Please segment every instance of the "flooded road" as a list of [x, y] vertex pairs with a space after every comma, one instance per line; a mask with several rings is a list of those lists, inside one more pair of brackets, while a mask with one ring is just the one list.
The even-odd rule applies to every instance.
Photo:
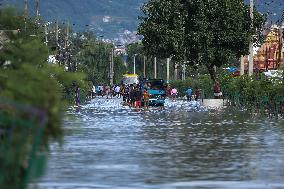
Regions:
[[62, 148], [56, 144], [52, 145], [46, 175], [37, 183], [41, 189], [95, 189], [100, 188], [123, 189], [170, 189], [174, 188], [187, 189], [260, 189], [277, 189], [284, 188], [284, 122], [281, 120], [253, 117], [247, 113], [227, 110], [207, 110], [196, 103], [174, 102], [167, 102], [165, 109], [153, 108], [148, 111], [131, 109], [127, 107], [123, 107], [119, 99], [107, 100], [98, 98], [79, 109], [71, 109], [66, 113], [65, 124], [66, 134]]

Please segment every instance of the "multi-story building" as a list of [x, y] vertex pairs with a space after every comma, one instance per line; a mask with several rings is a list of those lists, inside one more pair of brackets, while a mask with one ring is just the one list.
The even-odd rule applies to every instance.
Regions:
[[[276, 26], [272, 26], [270, 30], [269, 30], [265, 40], [264, 44], [261, 45], [261, 47], [257, 48], [254, 55], [254, 70], [255, 72], [260, 71], [260, 72], [270, 70], [275, 70], [284, 65], [283, 60], [283, 29], [280, 27]], [[244, 60], [245, 66], [245, 70], [248, 70], [248, 57], [245, 57], [245, 62]]]

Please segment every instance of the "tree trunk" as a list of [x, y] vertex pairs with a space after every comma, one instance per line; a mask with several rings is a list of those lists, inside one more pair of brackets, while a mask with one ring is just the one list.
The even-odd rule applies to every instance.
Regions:
[[214, 84], [218, 81], [217, 73], [216, 72], [214, 68], [214, 65], [206, 65], [207, 68], [211, 78]]

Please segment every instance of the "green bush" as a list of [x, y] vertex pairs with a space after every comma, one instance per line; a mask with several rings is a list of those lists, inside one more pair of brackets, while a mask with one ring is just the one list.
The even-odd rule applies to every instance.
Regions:
[[264, 100], [272, 106], [276, 103], [280, 102], [282, 97], [284, 97], [284, 91], [283, 78], [267, 78], [262, 72], [252, 76], [245, 75], [238, 77], [234, 77], [230, 75], [222, 75], [221, 80], [222, 89], [224, 93], [225, 97], [233, 101], [238, 101], [239, 104], [251, 108], [259, 107], [263, 104]]
[[31, 34], [43, 33], [42, 28], [38, 27], [29, 19], [27, 23], [27, 28], [33, 28], [33, 30], [23, 30], [23, 19], [11, 8], [0, 10], [0, 26], [5, 29], [16, 28], [20, 29], [18, 34], [7, 35], [10, 40], [6, 42], [0, 52], [0, 152], [0, 189], [26, 189], [29, 181], [41, 175], [44, 169], [46, 157], [45, 155], [52, 140], [61, 143], [64, 133], [62, 126], [62, 119], [68, 100], [73, 103], [74, 95], [69, 95], [70, 99], [66, 98], [67, 94], [74, 93], [75, 86], [80, 86], [83, 98], [87, 93], [88, 85], [85, 81], [85, 75], [82, 73], [76, 73], [66, 72], [63, 67], [47, 63], [49, 49], [43, 42], [42, 35], [33, 38]]
[[[235, 77], [230, 74], [222, 73], [219, 78], [222, 90], [224, 97], [233, 101], [238, 101], [239, 105], [244, 105], [249, 107], [253, 107], [260, 106], [261, 102], [265, 99], [269, 99], [270, 103], [275, 103], [281, 99], [281, 97], [284, 97], [284, 89], [283, 78], [267, 78], [264, 74], [260, 73], [252, 76], [244, 75], [239, 77]], [[204, 98], [214, 98], [213, 87], [213, 83], [209, 75], [200, 75], [197, 79], [189, 78], [184, 81], [178, 80], [170, 82], [170, 86], [178, 89], [180, 96], [185, 96], [185, 92], [188, 87], [192, 87], [194, 91], [196, 88], [201, 89]]]
[[209, 75], [201, 75], [197, 78], [199, 79], [188, 78], [184, 81], [180, 80], [177, 80], [170, 82], [170, 86], [173, 87], [177, 88], [179, 95], [180, 96], [182, 97], [186, 95], [186, 90], [190, 87], [195, 91], [196, 89], [200, 89], [203, 95], [203, 97], [208, 98], [212, 97], [213, 95], [213, 87], [212, 89], [213, 83]]

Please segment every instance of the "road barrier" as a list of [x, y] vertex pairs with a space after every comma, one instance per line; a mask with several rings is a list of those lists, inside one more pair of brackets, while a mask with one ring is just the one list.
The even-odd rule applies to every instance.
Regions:
[[46, 159], [46, 155], [42, 149], [42, 140], [47, 120], [47, 115], [42, 111], [29, 106], [21, 105], [1, 99], [0, 102], [0, 170], [0, 188], [11, 189], [25, 189], [30, 181], [43, 173], [45, 163]]

